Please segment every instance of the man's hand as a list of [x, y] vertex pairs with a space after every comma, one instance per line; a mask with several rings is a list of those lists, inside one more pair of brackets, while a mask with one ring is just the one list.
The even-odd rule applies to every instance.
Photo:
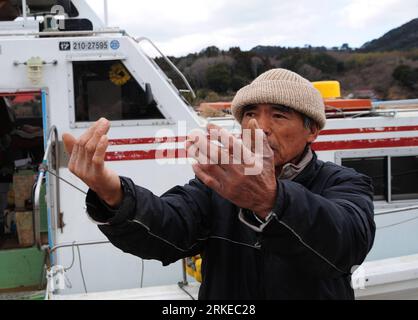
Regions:
[[71, 155], [68, 166], [69, 170], [91, 188], [103, 200], [113, 208], [122, 202], [123, 194], [119, 177], [115, 172], [106, 167], [104, 163], [106, 151], [108, 146], [108, 141], [107, 134], [110, 128], [110, 124], [108, 120], [102, 118], [96, 122], [78, 139], [67, 133], [63, 134], [63, 141], [67, 152]]
[[[186, 147], [190, 156], [196, 159], [198, 163], [192, 166], [197, 177], [204, 183], [223, 197], [229, 200], [237, 206], [251, 210], [256, 213], [259, 217], [264, 218], [270, 213], [273, 208], [276, 198], [277, 185], [275, 172], [274, 159], [274, 153], [268, 143], [267, 138], [263, 132], [259, 127], [257, 121], [254, 119], [249, 122], [249, 127], [251, 131], [251, 146], [245, 146], [242, 141], [237, 139], [226, 130], [211, 124], [207, 126], [210, 134], [209, 140], [204, 134], [197, 137], [189, 137]], [[212, 137], [216, 137], [219, 142], [228, 142], [228, 148], [221, 147], [213, 143]], [[255, 137], [261, 137], [261, 134], [263, 139], [262, 148], [256, 148]], [[250, 175], [249, 173], [255, 169], [258, 171], [256, 175]], [[247, 163], [250, 158], [252, 163]], [[237, 161], [237, 154], [239, 159], [242, 161]], [[225, 159], [229, 159], [226, 164]]]

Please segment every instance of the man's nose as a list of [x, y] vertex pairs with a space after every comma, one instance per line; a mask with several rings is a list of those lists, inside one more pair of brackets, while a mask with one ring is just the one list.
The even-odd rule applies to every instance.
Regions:
[[269, 118], [265, 116], [260, 116], [257, 120], [258, 123], [261, 130], [262, 129], [267, 137], [268, 136], [271, 134], [271, 122]]

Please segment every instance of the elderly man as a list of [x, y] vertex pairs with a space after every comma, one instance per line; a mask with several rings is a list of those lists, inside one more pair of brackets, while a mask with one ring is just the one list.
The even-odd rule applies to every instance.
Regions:
[[[196, 177], [183, 187], [177, 186], [158, 197], [124, 177], [120, 177], [103, 165], [108, 141], [106, 135], [110, 125], [102, 118], [77, 140], [66, 133], [63, 137], [67, 150], [72, 153], [68, 168], [90, 186], [86, 201], [89, 215], [100, 224], [99, 228], [114, 245], [126, 252], [148, 259], [156, 259], [167, 265], [185, 257], [201, 254], [203, 258], [202, 271], [202, 283], [199, 293], [199, 299], [354, 299], [354, 294], [350, 284], [352, 267], [362, 263], [373, 244], [375, 231], [373, 216], [372, 188], [370, 179], [350, 169], [319, 161], [310, 146], [326, 123], [322, 98], [310, 82], [295, 73], [282, 69], [273, 69], [259, 76], [255, 81], [238, 92], [232, 103], [232, 113], [245, 130], [251, 130], [253, 138], [261, 131], [263, 142], [261, 154], [218, 127], [209, 124], [211, 135], [188, 140], [187, 146], [199, 161], [193, 167]], [[232, 148], [223, 148], [217, 144], [219, 154], [208, 152], [205, 146], [212, 145], [211, 136], [241, 147], [243, 155], [253, 154], [251, 165], [261, 170], [256, 174], [247, 174], [248, 163], [225, 163], [212, 160], [222, 154], [232, 157]]]

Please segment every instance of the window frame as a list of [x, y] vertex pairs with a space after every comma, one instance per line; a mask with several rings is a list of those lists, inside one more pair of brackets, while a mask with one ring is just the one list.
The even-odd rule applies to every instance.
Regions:
[[[96, 55], [92, 56], [80, 56], [68, 57], [67, 62], [68, 95], [69, 101], [68, 108], [69, 106], [69, 115], [70, 129], [89, 128], [94, 121], [84, 122], [77, 122], [76, 120], [74, 80], [73, 67], [73, 62], [84, 62], [117, 61], [121, 62], [130, 73], [140, 87], [145, 91], [146, 82], [139, 77], [136, 71], [132, 69], [124, 56], [116, 55], [109, 56], [99, 55], [101, 56]], [[165, 126], [175, 124], [159, 102], [156, 96], [154, 94], [154, 99], [157, 107], [160, 112], [166, 119], [143, 119], [121, 120], [110, 120], [112, 127], [158, 126]]]
[[[387, 179], [388, 173], [388, 160], [387, 156], [378, 156], [374, 157], [367, 157], [343, 158], [340, 165], [357, 170], [356, 167], [349, 164], [344, 163], [345, 160], [362, 160], [360, 161], [355, 161], [361, 163], [362, 161], [373, 160], [374, 163], [371, 165], [374, 167], [379, 166], [379, 173], [384, 176], [379, 179], [382, 185], [378, 186], [375, 185], [376, 181], [373, 181], [374, 190], [374, 194], [373, 199], [375, 202], [382, 201], [387, 201], [388, 193], [388, 183]], [[369, 177], [373, 178], [373, 172], [369, 172], [365, 170], [367, 167], [370, 168], [369, 162], [365, 167], [362, 167]], [[383, 164], [383, 168], [380, 168], [380, 164]], [[376, 191], [380, 191], [377, 195]], [[379, 163], [375, 163], [376, 160]]]
[[386, 192], [387, 198], [386, 200], [374, 200], [374, 202], [379, 204], [386, 205], [396, 205], [400, 204], [405, 205], [418, 203], [418, 199], [394, 200], [392, 199], [391, 166], [391, 157], [399, 157], [418, 156], [418, 147], [398, 147], [400, 148], [387, 149], [387, 148], [364, 150], [353, 150], [339, 151], [335, 152], [335, 164], [342, 165], [343, 159], [354, 158], [362, 158], [387, 157], [387, 179], [386, 184], [387, 188]]

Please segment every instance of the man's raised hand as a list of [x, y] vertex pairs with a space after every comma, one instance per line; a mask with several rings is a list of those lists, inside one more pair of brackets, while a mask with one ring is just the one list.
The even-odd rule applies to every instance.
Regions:
[[[189, 136], [186, 146], [189, 156], [198, 162], [192, 166], [196, 175], [202, 182], [222, 196], [241, 208], [250, 209], [264, 219], [272, 209], [276, 199], [277, 186], [274, 162], [274, 151], [270, 148], [267, 138], [255, 119], [250, 121], [247, 136], [249, 141], [243, 142], [236, 138], [226, 130], [212, 124], [208, 125], [209, 137], [202, 133]], [[214, 144], [213, 140], [223, 143], [224, 147]]]
[[116, 173], [105, 166], [105, 155], [109, 144], [107, 134], [110, 128], [110, 124], [107, 119], [102, 118], [96, 122], [78, 139], [67, 133], [63, 134], [63, 141], [66, 149], [70, 156], [68, 167], [70, 171], [88, 185], [92, 190], [96, 192], [99, 197], [111, 206], [116, 206], [122, 201], [123, 195], [119, 177]]

